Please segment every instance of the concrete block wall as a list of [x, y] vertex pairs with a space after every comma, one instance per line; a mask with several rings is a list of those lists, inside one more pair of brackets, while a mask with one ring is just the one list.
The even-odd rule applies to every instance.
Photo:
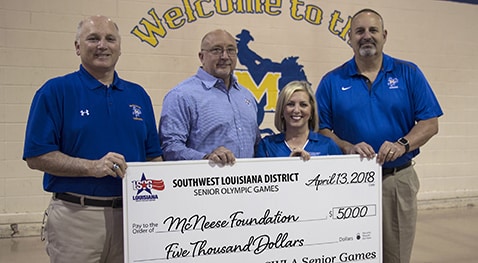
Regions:
[[[339, 12], [341, 20], [334, 29], [339, 30], [344, 27], [349, 16], [365, 6], [375, 9], [383, 15], [388, 35], [385, 52], [393, 56], [412, 61], [419, 65], [432, 85], [445, 113], [440, 119], [440, 132], [425, 146], [415, 163], [421, 180], [420, 201], [421, 208], [475, 205], [478, 198], [478, 177], [473, 169], [478, 158], [478, 108], [477, 104], [478, 66], [477, 31], [473, 21], [478, 11], [478, 5], [432, 0], [415, 1], [411, 0], [397, 1], [388, 0], [348, 1], [289, 0], [265, 1], [280, 4], [275, 10], [280, 13], [272, 15], [264, 11], [264, 7], [253, 6], [256, 1], [246, 0], [233, 1], [251, 5], [256, 9], [250, 13], [233, 12], [220, 15], [214, 6], [219, 0], [202, 3], [204, 10], [212, 13], [212, 17], [196, 19], [176, 28], [165, 27], [167, 33], [154, 48], [130, 32], [137, 26], [145, 33], [145, 29], [140, 23], [141, 18], [153, 22], [149, 12], [153, 9], [160, 17], [172, 8], [185, 12], [184, 3], [194, 3], [189, 0], [113, 0], [95, 1], [49, 0], [45, 1], [25, 0], [3, 0], [0, 4], [0, 238], [12, 235], [11, 224], [18, 224], [20, 235], [39, 235], [39, 226], [50, 197], [42, 188], [42, 172], [29, 170], [22, 158], [24, 131], [31, 100], [35, 92], [47, 79], [78, 70], [79, 58], [75, 55], [73, 43], [78, 21], [87, 16], [98, 14], [110, 16], [118, 23], [122, 36], [122, 54], [117, 69], [121, 77], [142, 84], [153, 99], [156, 116], [159, 117], [164, 94], [182, 80], [195, 73], [200, 64], [197, 55], [200, 40], [205, 33], [216, 28], [225, 28], [234, 35], [247, 28], [256, 40], [250, 43], [250, 48], [273, 61], [279, 61], [288, 56], [298, 56], [310, 82], [316, 87], [323, 74], [352, 57], [352, 52], [346, 41], [337, 36], [330, 27], [331, 14]], [[307, 7], [323, 14], [321, 24], [314, 24], [304, 16], [300, 19], [293, 15], [292, 2], [303, 4], [296, 6], [299, 15], [304, 15]], [[267, 115], [262, 127], [273, 127], [272, 115]]]

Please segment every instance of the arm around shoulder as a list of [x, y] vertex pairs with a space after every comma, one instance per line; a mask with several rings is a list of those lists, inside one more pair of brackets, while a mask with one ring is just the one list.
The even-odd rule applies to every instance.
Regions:
[[320, 128], [319, 133], [330, 138], [335, 142], [342, 152], [342, 153], [347, 154], [352, 153], [352, 150], [354, 145], [346, 141], [341, 139], [333, 132], [329, 129], [325, 128], [326, 129], [321, 129]]

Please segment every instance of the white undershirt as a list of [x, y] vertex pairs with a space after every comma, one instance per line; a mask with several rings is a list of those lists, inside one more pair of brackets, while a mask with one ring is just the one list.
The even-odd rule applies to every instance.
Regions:
[[[290, 150], [290, 151], [294, 151], [293, 150], [288, 144], [286, 140], [284, 140], [284, 141], [286, 145]], [[306, 149], [305, 148], [307, 145], [309, 141], [308, 138], [304, 145], [302, 149]]]

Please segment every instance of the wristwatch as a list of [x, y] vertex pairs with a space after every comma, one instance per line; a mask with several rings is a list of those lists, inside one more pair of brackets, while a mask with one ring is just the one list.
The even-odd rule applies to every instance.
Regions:
[[399, 138], [397, 142], [401, 145], [405, 147], [405, 153], [409, 152], [410, 147], [409, 142], [406, 138], [402, 137], [400, 138]]

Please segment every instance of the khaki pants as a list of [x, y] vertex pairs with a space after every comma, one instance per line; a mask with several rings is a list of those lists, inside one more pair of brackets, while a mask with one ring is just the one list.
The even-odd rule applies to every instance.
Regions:
[[382, 196], [383, 218], [383, 263], [409, 263], [410, 259], [415, 235], [417, 215], [417, 195], [419, 188], [419, 181], [413, 165], [392, 175], [387, 175], [382, 178]]
[[123, 212], [122, 208], [110, 208], [87, 206], [83, 206], [65, 201], [52, 199], [47, 210], [48, 216], [45, 227], [46, 249], [52, 263], [100, 263], [112, 262], [119, 263], [124, 262], [123, 255]]

